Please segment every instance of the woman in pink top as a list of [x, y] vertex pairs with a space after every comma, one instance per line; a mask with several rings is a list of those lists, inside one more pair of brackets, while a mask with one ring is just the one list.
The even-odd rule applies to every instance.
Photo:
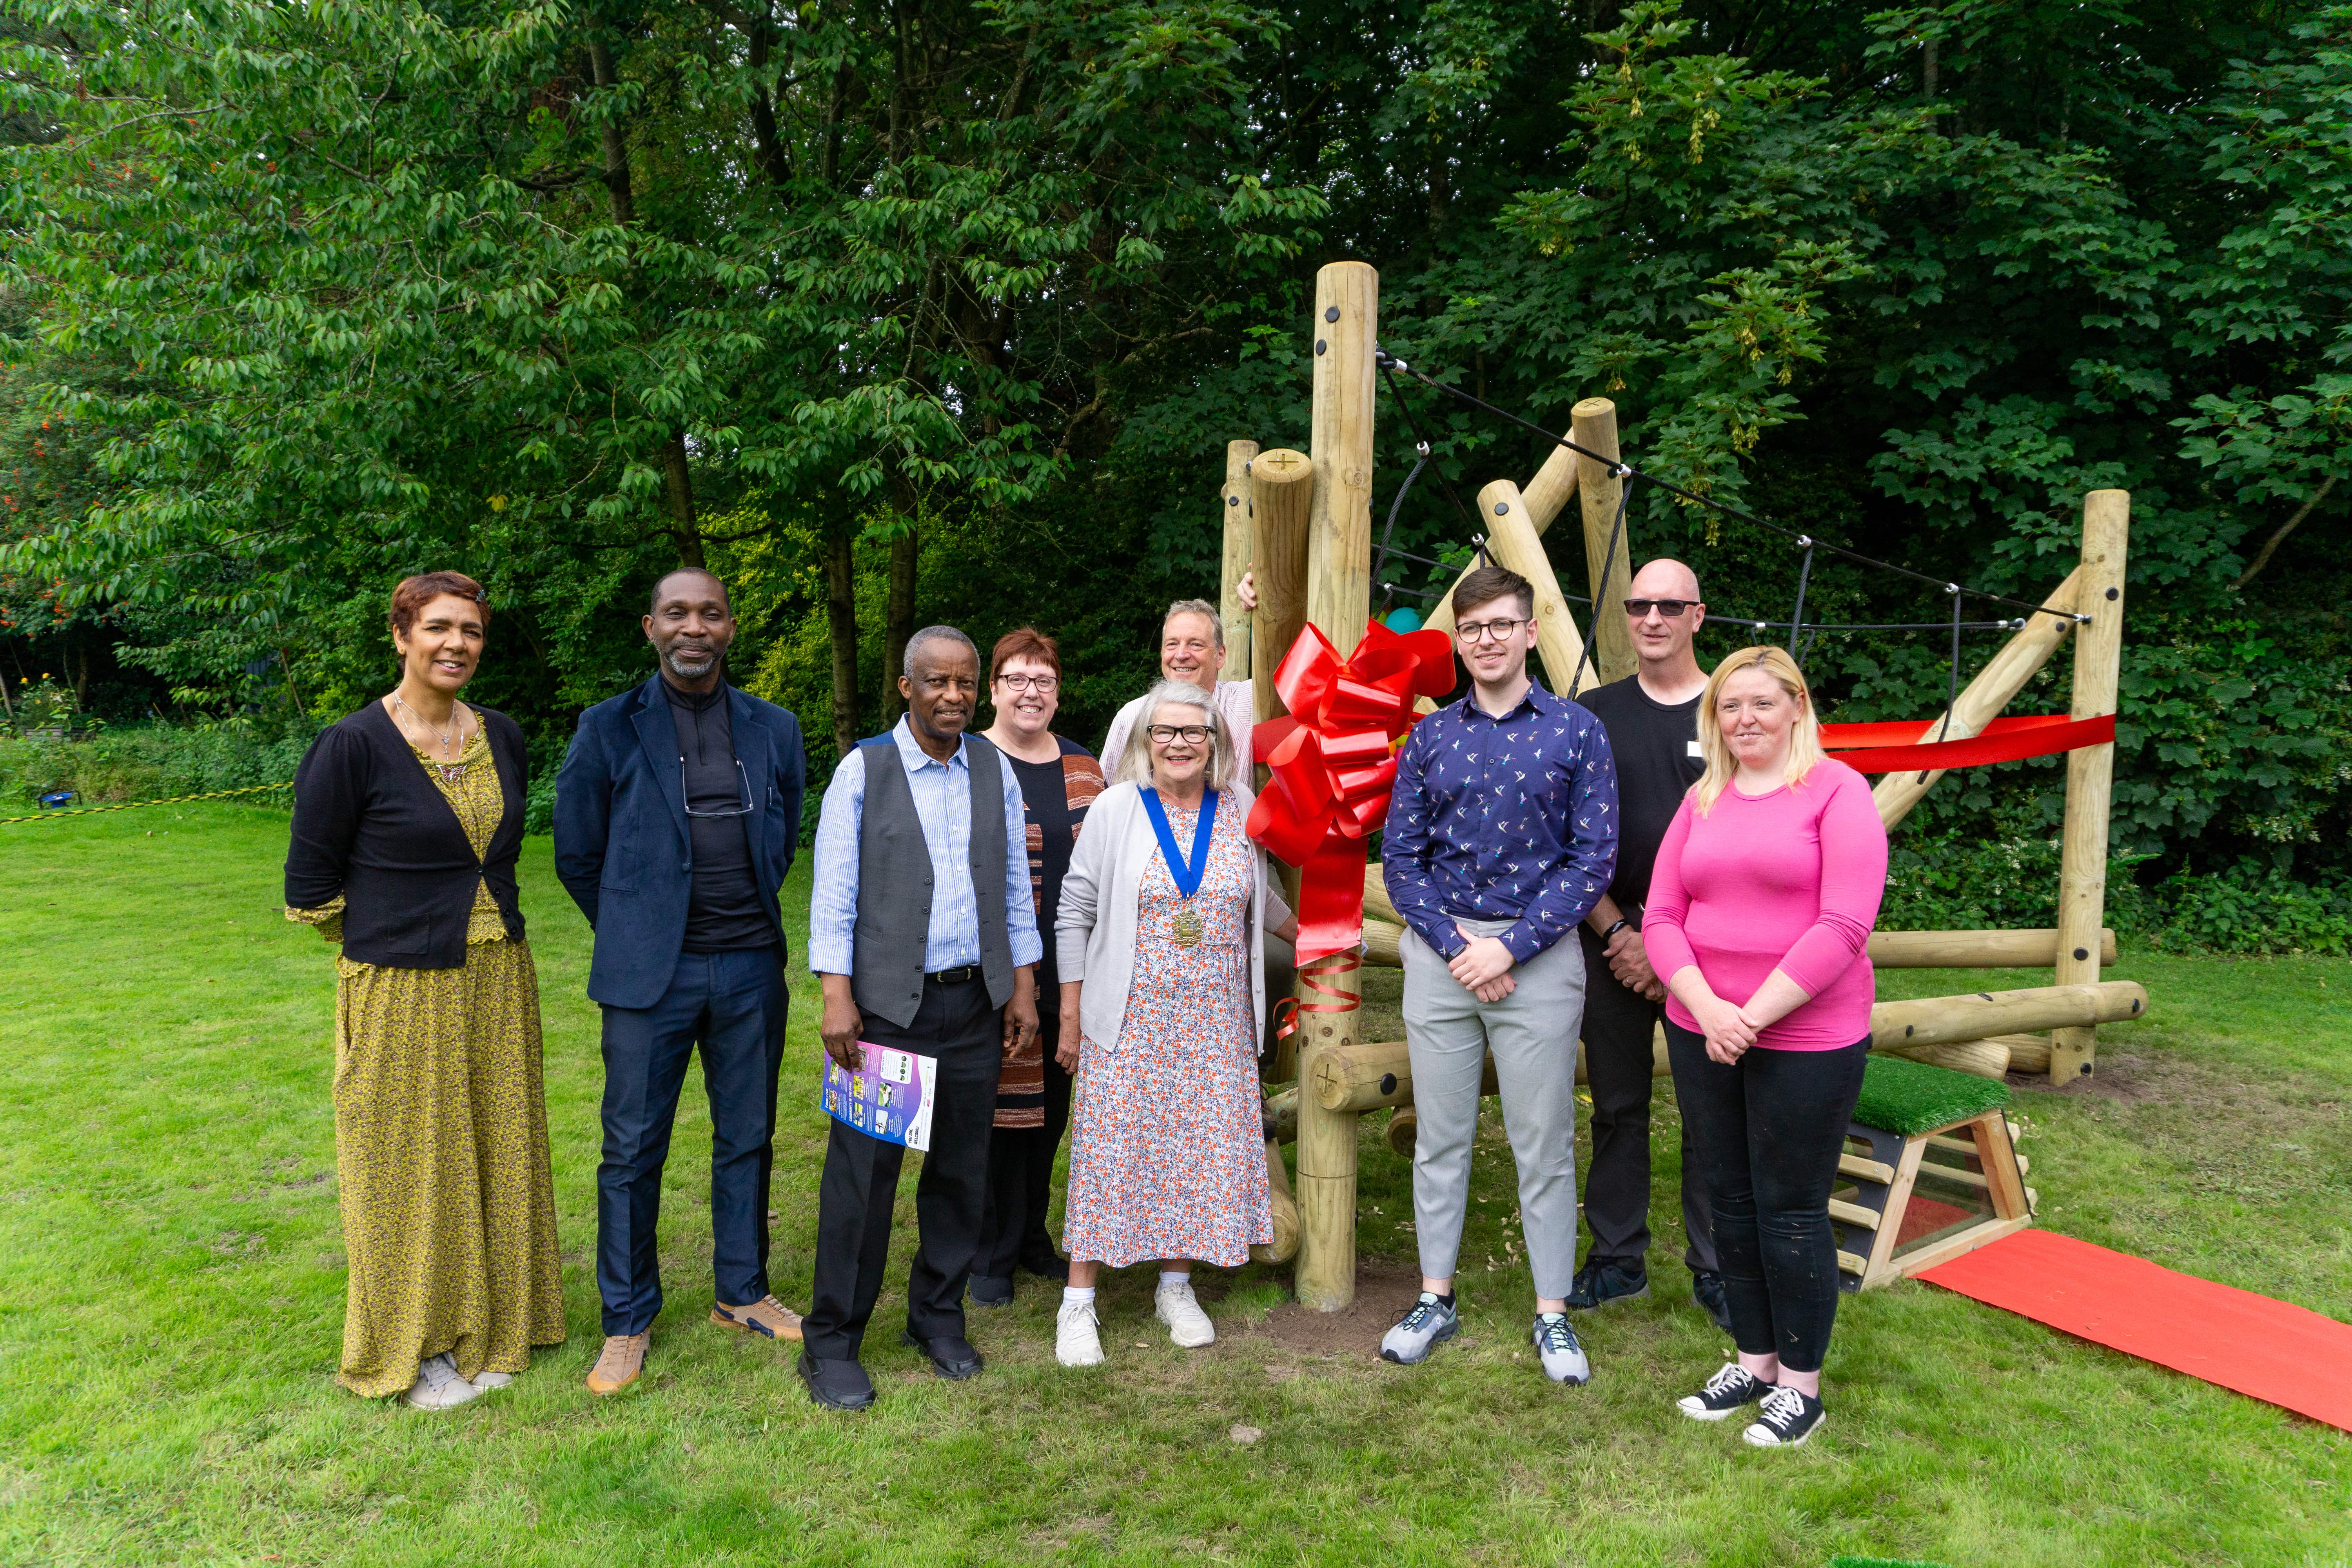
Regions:
[[1808, 687], [1793, 658], [1778, 647], [1755, 647], [1730, 656], [1715, 671], [1700, 705], [1705, 774], [1685, 800], [1659, 849], [1642, 932], [1648, 957], [1670, 992], [1665, 1027], [1679, 1106], [1705, 1173], [1738, 1357], [1678, 1405], [1686, 1415], [1717, 1421], [1760, 1398], [1760, 1415], [1743, 1436], [1759, 1447], [1802, 1444], [1823, 1418], [1819, 1383], [1839, 1293], [1836, 1250], [1826, 1208], [1867, 1056], [1874, 978], [1864, 949], [1883, 896], [1887, 860], [1885, 834], [1863, 776], [1822, 753]]

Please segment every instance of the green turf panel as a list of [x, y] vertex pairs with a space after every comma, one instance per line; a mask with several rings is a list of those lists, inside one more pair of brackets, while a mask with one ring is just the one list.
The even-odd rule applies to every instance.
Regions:
[[1866, 1061], [1864, 1082], [1853, 1120], [1861, 1125], [1906, 1135], [1933, 1131], [2009, 1104], [2011, 1093], [2003, 1082], [1896, 1058], [1873, 1055]]

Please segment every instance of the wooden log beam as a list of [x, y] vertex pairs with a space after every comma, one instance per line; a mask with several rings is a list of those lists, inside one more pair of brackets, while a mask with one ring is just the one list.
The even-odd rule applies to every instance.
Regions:
[[1402, 968], [1402, 945], [1404, 928], [1400, 924], [1369, 918], [1363, 922], [1364, 963], [1370, 966], [1394, 969]]
[[1255, 718], [1261, 723], [1286, 711], [1275, 687], [1276, 668], [1307, 619], [1307, 556], [1309, 504], [1313, 490], [1314, 468], [1306, 455], [1287, 448], [1276, 448], [1257, 454], [1248, 464], [1249, 499], [1245, 504], [1252, 528], [1251, 559], [1259, 606], [1253, 618], [1253, 669]]
[[2003, 1079], [2012, 1064], [2007, 1045], [1989, 1039], [1936, 1044], [1905, 1045], [1874, 1047], [1874, 1053], [1894, 1056], [1997, 1080]]
[[1264, 1115], [1270, 1125], [1272, 1139], [1286, 1143], [1295, 1142], [1297, 1135], [1297, 1111], [1301, 1086], [1291, 1083], [1279, 1090], [1267, 1096], [1264, 1102]]
[[1874, 1049], [1983, 1040], [1999, 1034], [2122, 1021], [2145, 1016], [2147, 995], [2138, 983], [2115, 981], [2082, 985], [2064, 985], [1879, 1003], [1872, 1010], [1872, 1037]]
[[1398, 926], [1403, 923], [1387, 892], [1381, 866], [1377, 861], [1368, 863], [1364, 882], [1366, 913]]
[[1627, 594], [1631, 577], [1632, 531], [1630, 518], [1620, 527], [1618, 515], [1623, 483], [1613, 471], [1620, 457], [1616, 409], [1612, 400], [1595, 397], [1578, 402], [1571, 411], [1571, 436], [1581, 447], [1603, 454], [1607, 461], [1580, 457], [1579, 486], [1590, 589], [1594, 604], [1593, 652], [1601, 683], [1612, 682], [1634, 674], [1637, 662], [1629, 626], [1618, 609]]
[[[1478, 491], [1476, 516], [1487, 527], [1490, 551], [1501, 564], [1528, 579], [1533, 587], [1537, 645], [1548, 682], [1554, 690], [1562, 690], [1582, 662], [1583, 642], [1518, 489], [1511, 480], [1496, 480]], [[1585, 689], [1597, 683], [1598, 676], [1587, 664], [1578, 689]]]
[[1260, 449], [1257, 443], [1247, 439], [1228, 442], [1224, 483], [1220, 493], [1219, 506], [1223, 534], [1220, 610], [1227, 652], [1222, 679], [1252, 679], [1252, 616], [1241, 607], [1237, 588], [1244, 575], [1251, 570], [1254, 529], [1250, 510], [1250, 464]]
[[1298, 1251], [1300, 1232], [1299, 1217], [1278, 1142], [1269, 1139], [1265, 1144], [1265, 1157], [1268, 1172], [1272, 1239], [1269, 1244], [1252, 1244], [1248, 1249], [1252, 1260], [1265, 1264], [1279, 1264], [1289, 1261]]
[[1987, 1038], [2007, 1047], [2010, 1052], [2010, 1070], [2032, 1074], [2047, 1074], [2051, 1047], [2051, 1037], [2045, 1034], [2018, 1033], [1991, 1036]]
[[[2103, 920], [2115, 747], [2111, 742], [2070, 752], [2066, 760], [2067, 794], [2063, 837], [2058, 919], [2060, 947], [2055, 976], [2062, 984], [2095, 983], [2100, 972], [2097, 936]], [[2084, 501], [2083, 552], [2076, 608], [2090, 618], [2077, 632], [2070, 717], [2080, 720], [2116, 713], [2121, 647], [2130, 493], [2117, 489], [2091, 491]], [[2079, 1024], [2053, 1032], [2049, 1075], [2053, 1083], [2063, 1083], [2093, 1071], [2095, 1030]]]
[[[2042, 604], [2065, 615], [2034, 615], [1966, 686], [1951, 706], [1948, 727], [1940, 714], [1930, 734], [1954, 740], [1972, 738], [1981, 732], [2051, 656], [2075, 624], [2066, 616], [2077, 610], [2076, 599], [2084, 574], [2078, 566]], [[1885, 774], [1872, 791], [1884, 824], [1890, 829], [1900, 822], [1948, 770]]]
[[[1548, 530], [1570, 500], [1575, 497], [1578, 482], [1578, 458], [1567, 447], [1556, 447], [1522, 492], [1528, 518], [1539, 536]], [[1450, 586], [1423, 621], [1425, 626], [1452, 634], [1454, 625], [1454, 589]], [[1434, 706], [1423, 699], [1423, 708]]]
[[[1868, 938], [1867, 955], [1877, 968], [1958, 967], [1961, 968], [2046, 967], [2057, 963], [2058, 932], [2055, 927], [1979, 931], [1875, 931]], [[2112, 965], [2116, 960], [2116, 940], [2112, 929], [2100, 931], [2102, 962]]]
[[[1310, 457], [1315, 475], [1307, 512], [1306, 616], [1345, 658], [1363, 637], [1370, 616], [1378, 273], [1362, 262], [1336, 262], [1318, 270], [1314, 302]], [[1356, 1267], [1357, 1117], [1300, 1097], [1297, 1196], [1302, 1235], [1295, 1280], [1298, 1300], [1311, 1311], [1342, 1311], [1354, 1300]], [[1301, 965], [1299, 992], [1335, 1010], [1301, 1013], [1298, 1035], [1302, 1081], [1312, 1081], [1322, 1057], [1351, 1047], [1357, 1040], [1360, 970], [1352, 955], [1337, 955]]]

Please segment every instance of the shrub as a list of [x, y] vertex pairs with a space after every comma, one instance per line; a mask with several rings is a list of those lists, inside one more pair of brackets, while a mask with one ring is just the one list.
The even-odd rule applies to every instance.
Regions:
[[[44, 794], [68, 789], [77, 795], [76, 805], [165, 798], [290, 781], [309, 742], [307, 736], [264, 730], [247, 721], [235, 720], [191, 728], [152, 723], [90, 732], [71, 740], [53, 736], [0, 739], [0, 796], [12, 805], [29, 803]], [[259, 797], [281, 805], [286, 795]]]

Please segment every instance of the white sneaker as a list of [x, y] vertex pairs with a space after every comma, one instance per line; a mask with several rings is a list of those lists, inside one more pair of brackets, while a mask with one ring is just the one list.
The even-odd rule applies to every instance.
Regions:
[[452, 1408], [479, 1397], [483, 1390], [457, 1374], [451, 1356], [446, 1352], [422, 1362], [416, 1381], [402, 1398], [412, 1407], [433, 1410]]
[[1094, 1304], [1090, 1301], [1066, 1300], [1061, 1304], [1057, 1317], [1055, 1356], [1058, 1363], [1065, 1367], [1099, 1365], [1104, 1360]]
[[484, 1392], [507, 1387], [514, 1382], [514, 1374], [488, 1370], [484, 1370], [470, 1380], [477, 1389]]
[[1160, 1284], [1156, 1295], [1156, 1317], [1169, 1327], [1171, 1341], [1180, 1348], [1200, 1348], [1213, 1342], [1216, 1336], [1213, 1322], [1199, 1305], [1189, 1281]]

